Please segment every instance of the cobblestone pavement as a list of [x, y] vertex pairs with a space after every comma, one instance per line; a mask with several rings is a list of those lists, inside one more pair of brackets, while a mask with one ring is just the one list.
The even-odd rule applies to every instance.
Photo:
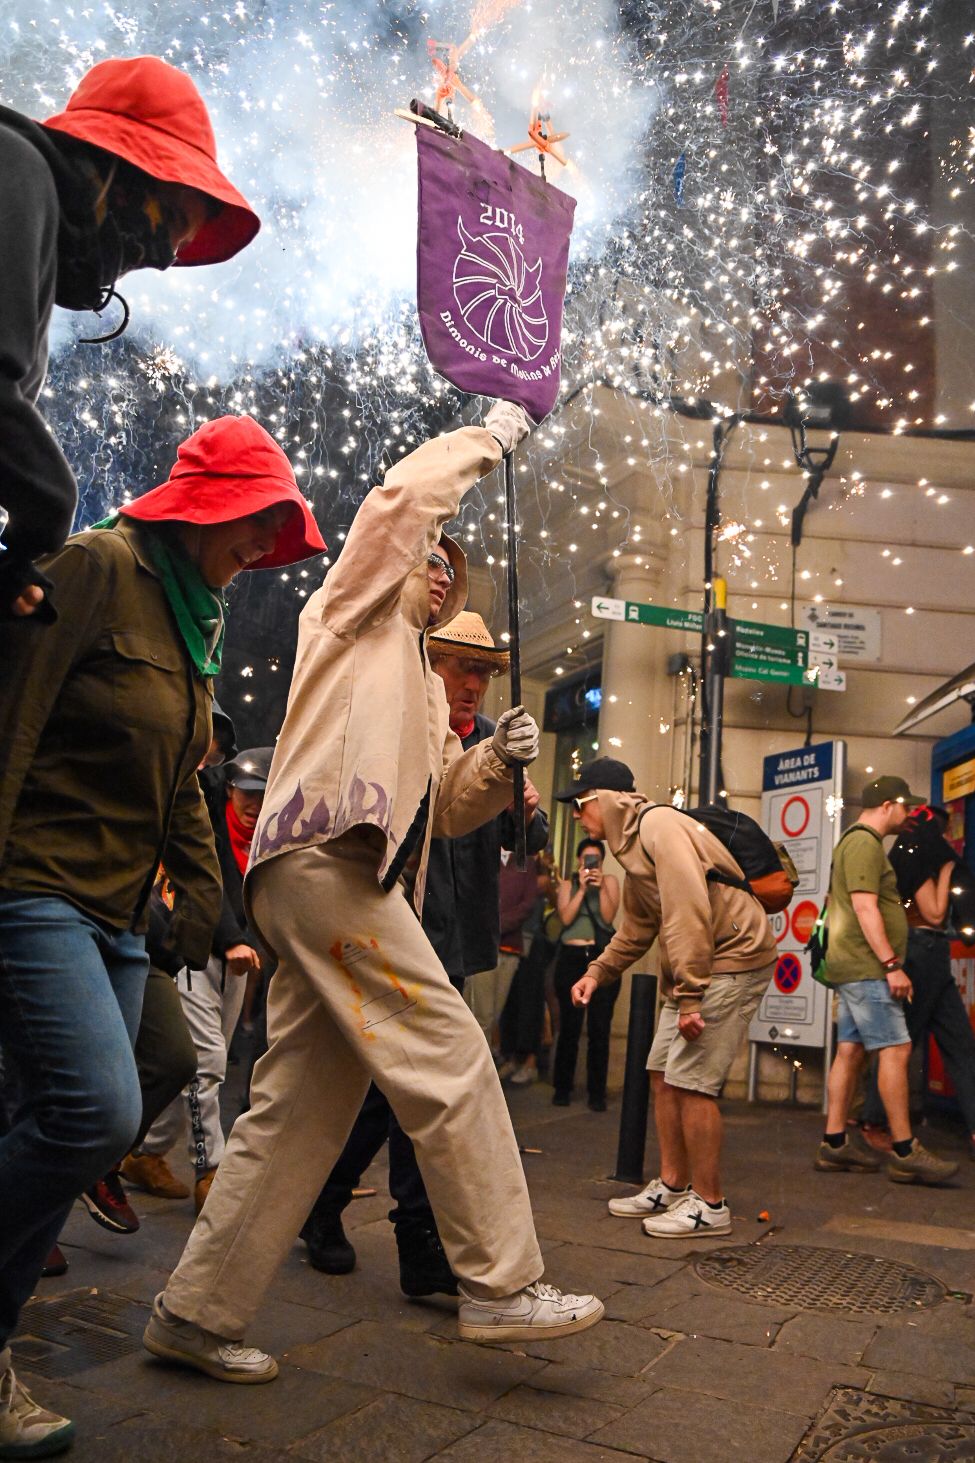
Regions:
[[610, 1218], [605, 1200], [629, 1189], [606, 1179], [615, 1159], [618, 1102], [605, 1114], [550, 1107], [551, 1088], [541, 1084], [509, 1095], [520, 1142], [542, 1152], [524, 1156], [550, 1281], [565, 1288], [596, 1291], [606, 1301], [607, 1320], [580, 1336], [519, 1347], [474, 1346], [456, 1340], [453, 1301], [408, 1302], [400, 1295], [382, 1163], [369, 1172], [380, 1193], [352, 1204], [345, 1217], [360, 1261], [353, 1275], [331, 1278], [312, 1271], [296, 1243], [249, 1336], [279, 1357], [282, 1375], [267, 1387], [228, 1387], [152, 1360], [137, 1345], [146, 1310], [180, 1253], [192, 1219], [192, 1204], [132, 1196], [144, 1223], [135, 1236], [110, 1236], [77, 1207], [63, 1238], [69, 1274], [46, 1283], [26, 1317], [17, 1366], [40, 1398], [77, 1421], [74, 1463], [177, 1463], [215, 1459], [417, 1463], [433, 1457], [459, 1463], [634, 1463], [703, 1463], [889, 1459], [975, 1460], [975, 1172], [956, 1130], [924, 1131], [929, 1145], [964, 1160], [956, 1187], [935, 1190], [893, 1185], [882, 1175], [819, 1175], [811, 1165], [822, 1122], [813, 1111], [728, 1104], [725, 1175], [735, 1226], [728, 1238], [650, 1242], [635, 1221]]

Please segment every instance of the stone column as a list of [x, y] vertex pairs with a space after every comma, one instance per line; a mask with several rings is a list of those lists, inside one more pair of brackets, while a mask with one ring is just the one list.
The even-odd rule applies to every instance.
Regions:
[[[666, 674], [667, 657], [676, 646], [673, 634], [660, 628], [619, 621], [604, 621], [602, 700], [599, 722], [599, 755], [622, 759], [632, 768], [638, 789], [656, 800], [669, 800], [673, 682]], [[648, 529], [642, 533], [638, 552], [632, 538], [627, 552], [606, 561], [613, 578], [610, 596], [632, 601], [665, 603], [660, 590], [664, 581], [665, 553], [658, 530]]]

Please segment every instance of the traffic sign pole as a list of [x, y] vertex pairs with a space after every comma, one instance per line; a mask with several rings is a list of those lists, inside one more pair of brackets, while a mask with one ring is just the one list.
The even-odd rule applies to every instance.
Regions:
[[700, 772], [701, 802], [706, 805], [718, 801], [721, 790], [721, 764], [724, 684], [727, 658], [728, 625], [726, 608], [727, 598], [727, 586], [724, 578], [715, 578], [712, 587], [712, 609], [708, 618], [708, 633], [706, 637], [706, 696], [708, 719], [706, 739], [702, 737]]

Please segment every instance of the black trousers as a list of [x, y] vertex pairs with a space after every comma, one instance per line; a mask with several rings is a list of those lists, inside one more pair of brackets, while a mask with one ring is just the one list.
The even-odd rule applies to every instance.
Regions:
[[499, 1023], [501, 1052], [507, 1057], [525, 1057], [539, 1054], [544, 1026], [545, 1000], [545, 974], [556, 947], [541, 935], [536, 935], [527, 954], [519, 961]]
[[386, 1098], [374, 1082], [369, 1088], [366, 1098], [343, 1150], [312, 1208], [306, 1227], [311, 1230], [336, 1218], [351, 1201], [353, 1188], [358, 1187], [362, 1176], [387, 1140], [389, 1144], [389, 1191], [395, 1203], [388, 1217], [397, 1227], [417, 1222], [435, 1229], [435, 1221], [411, 1140], [401, 1128]]
[[[975, 1135], [975, 1035], [951, 969], [949, 940], [942, 932], [911, 928], [908, 939], [908, 953], [903, 965], [913, 984], [913, 1000], [904, 1007], [909, 1034], [914, 1046], [932, 1034], [941, 1052], [947, 1072], [954, 1086], [968, 1132]], [[866, 1096], [861, 1116], [866, 1123], [884, 1125], [887, 1120], [877, 1086], [876, 1067], [868, 1079]]]
[[134, 1050], [143, 1105], [140, 1127], [132, 1149], [137, 1149], [155, 1120], [193, 1079], [197, 1071], [197, 1055], [183, 1010], [175, 980], [157, 967], [150, 967], [139, 1028]]
[[589, 1101], [605, 1100], [611, 1026], [614, 1007], [620, 991], [620, 981], [596, 989], [588, 1007], [575, 1007], [571, 999], [571, 988], [585, 972], [595, 954], [595, 946], [562, 945], [557, 955], [554, 972], [554, 987], [559, 1006], [560, 1024], [553, 1065], [553, 1083], [556, 1094], [567, 1095], [572, 1091], [583, 1022], [587, 1022], [587, 1089]]

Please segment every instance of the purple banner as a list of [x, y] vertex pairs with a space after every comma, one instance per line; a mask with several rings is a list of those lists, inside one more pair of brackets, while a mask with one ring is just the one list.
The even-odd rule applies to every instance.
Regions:
[[472, 136], [458, 138], [418, 125], [418, 311], [424, 343], [433, 366], [458, 389], [519, 402], [537, 424], [552, 410], [560, 388], [561, 335], [568, 247], [576, 201]]

